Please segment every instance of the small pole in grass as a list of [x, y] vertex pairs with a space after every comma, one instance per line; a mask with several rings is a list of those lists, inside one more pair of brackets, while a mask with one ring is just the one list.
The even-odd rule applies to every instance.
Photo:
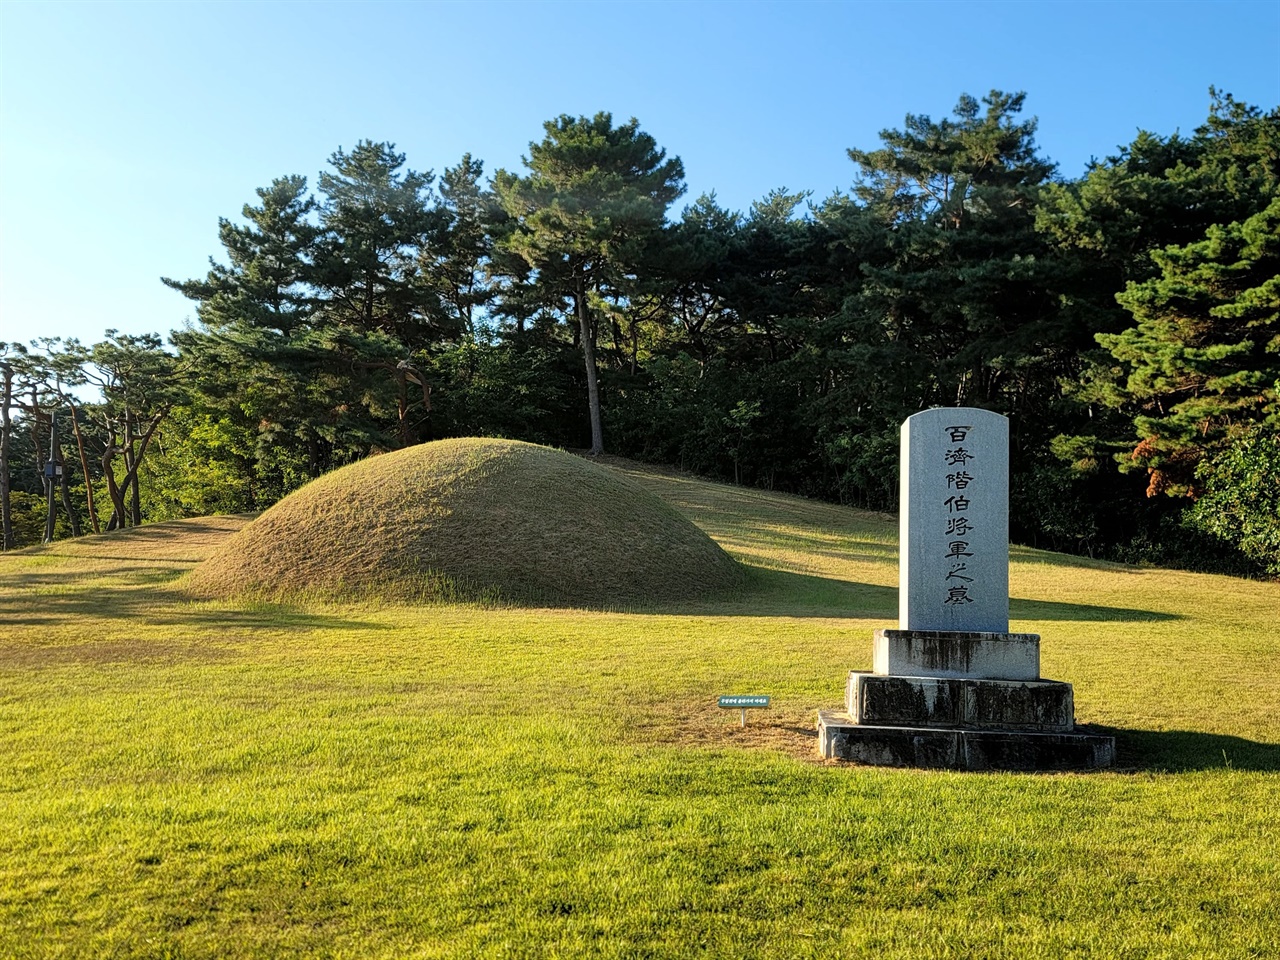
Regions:
[[740, 709], [740, 725], [745, 728], [746, 722], [746, 709], [751, 708], [769, 708], [771, 697], [766, 695], [723, 695], [718, 698], [718, 706], [723, 709]]

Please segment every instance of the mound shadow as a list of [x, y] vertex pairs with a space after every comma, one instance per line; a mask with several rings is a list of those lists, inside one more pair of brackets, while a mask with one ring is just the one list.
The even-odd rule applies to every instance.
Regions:
[[1158, 772], [1169, 773], [1227, 769], [1255, 772], [1280, 772], [1280, 744], [1263, 743], [1236, 736], [1184, 730], [1166, 731], [1135, 730], [1094, 725], [1077, 729], [1116, 738], [1117, 772]]

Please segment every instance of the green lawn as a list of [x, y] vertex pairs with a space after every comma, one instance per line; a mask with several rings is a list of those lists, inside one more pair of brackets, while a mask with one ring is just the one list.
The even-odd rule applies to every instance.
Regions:
[[[1077, 721], [1115, 732], [1121, 761], [1115, 772], [1072, 775], [959, 774], [854, 767], [816, 757], [815, 709], [840, 704], [846, 670], [870, 667], [871, 632], [896, 616], [896, 528], [888, 518], [621, 465], [753, 566], [750, 591], [728, 602], [676, 609], [597, 611], [430, 606], [270, 606], [186, 601], [174, 582], [240, 520], [192, 521], [0, 557], [0, 957], [669, 957], [1270, 957], [1280, 934], [1280, 584], [1117, 566], [1016, 548], [1011, 576], [1014, 628], [1042, 634], [1044, 675], [1075, 683]], [[751, 713], [747, 729], [714, 702], [720, 693], [770, 693], [774, 708]]]

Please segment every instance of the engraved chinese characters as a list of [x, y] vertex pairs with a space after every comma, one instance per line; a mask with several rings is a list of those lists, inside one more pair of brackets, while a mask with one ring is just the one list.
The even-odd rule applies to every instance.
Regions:
[[900, 554], [900, 629], [993, 632], [1008, 631], [1008, 422], [1002, 415], [973, 408], [937, 408], [913, 415], [902, 424]]
[[[974, 479], [967, 469], [946, 474], [948, 490], [953, 488], [957, 491], [944, 501], [948, 511], [946, 537], [968, 537], [975, 529], [969, 522], [968, 512], [972, 505], [971, 499], [963, 493]], [[967, 551], [969, 540], [948, 540], [946, 558], [953, 561], [946, 578], [946, 604], [973, 603], [974, 599], [969, 592], [975, 578], [966, 575], [970, 566], [961, 558], [970, 558], [974, 555]], [[972, 428], [972, 424], [951, 424], [944, 429], [955, 447], [946, 451], [943, 458], [948, 467], [964, 467], [975, 457], [961, 445]]]

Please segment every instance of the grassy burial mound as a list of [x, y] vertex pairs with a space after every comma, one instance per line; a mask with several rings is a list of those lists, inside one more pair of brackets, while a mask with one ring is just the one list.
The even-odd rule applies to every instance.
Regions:
[[562, 451], [510, 440], [458, 439], [431, 443], [368, 459], [323, 476], [287, 497], [229, 539], [187, 579], [188, 590], [209, 597], [256, 596], [275, 599], [315, 596], [412, 600], [493, 600], [593, 606], [637, 605], [713, 597], [740, 586], [744, 570], [691, 521], [633, 480]]

